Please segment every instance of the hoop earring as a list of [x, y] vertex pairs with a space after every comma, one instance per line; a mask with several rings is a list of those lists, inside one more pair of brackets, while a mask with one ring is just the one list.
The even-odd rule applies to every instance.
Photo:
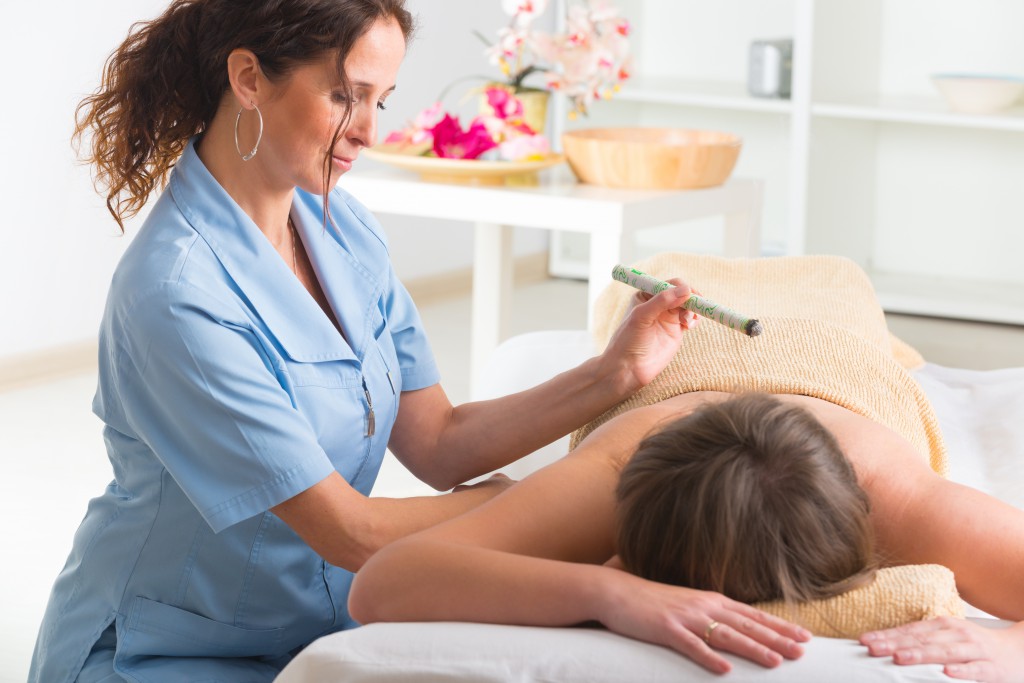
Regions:
[[242, 160], [247, 162], [256, 156], [260, 142], [261, 142], [263, 133], [263, 122], [262, 115], [258, 107], [252, 101], [251, 103], [258, 116], [259, 124], [259, 131], [256, 143], [248, 154], [243, 154], [240, 148], [238, 133], [239, 122], [245, 107], [240, 109], [236, 117], [234, 129], [234, 137], [236, 150]]

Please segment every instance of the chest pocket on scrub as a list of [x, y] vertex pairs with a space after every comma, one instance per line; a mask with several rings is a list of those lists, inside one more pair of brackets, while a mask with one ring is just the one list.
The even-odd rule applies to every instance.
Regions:
[[355, 361], [341, 360], [307, 363], [289, 362], [287, 371], [291, 379], [293, 398], [299, 411], [307, 420], [321, 446], [327, 454], [336, 470], [348, 480], [358, 472], [369, 452], [370, 442], [365, 437], [365, 425], [367, 409], [360, 368]]

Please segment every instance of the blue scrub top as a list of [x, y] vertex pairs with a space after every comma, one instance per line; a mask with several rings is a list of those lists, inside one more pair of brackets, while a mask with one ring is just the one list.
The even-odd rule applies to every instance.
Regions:
[[[398, 408], [400, 392], [437, 384], [438, 372], [414, 304], [392, 270], [381, 228], [366, 209], [340, 189], [330, 193], [331, 225], [323, 226], [322, 198], [297, 190], [291, 214], [329, 303], [346, 334], [344, 338], [255, 225], [210, 174], [196, 154], [192, 140], [173, 172], [170, 182], [115, 272], [101, 328], [99, 382], [93, 408], [105, 424], [104, 437], [115, 478], [103, 495], [91, 501], [67, 563], [56, 581], [40, 631], [29, 681], [73, 681], [96, 640], [113, 623], [117, 630], [116, 671], [132, 681], [268, 681], [299, 649], [319, 636], [355, 625], [346, 609], [352, 573], [327, 564], [269, 509], [338, 471], [359, 493], [368, 494], [377, 475]], [[375, 434], [367, 437], [369, 400], [375, 416]]]

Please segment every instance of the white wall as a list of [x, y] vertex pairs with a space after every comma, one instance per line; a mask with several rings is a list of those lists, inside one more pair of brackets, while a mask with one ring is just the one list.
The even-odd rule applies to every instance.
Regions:
[[110, 274], [127, 241], [117, 236], [116, 225], [92, 189], [88, 171], [76, 164], [70, 145], [75, 103], [96, 86], [106, 54], [122, 39], [132, 21], [157, 13], [164, 2], [157, 0], [104, 0], [101, 12], [96, 4], [61, 0], [55, 3], [8, 2], [0, 10], [0, 63], [6, 64], [3, 103], [0, 108], [0, 204], [3, 208], [3, 247], [0, 253], [0, 357], [78, 342], [95, 336]]
[[[98, 85], [104, 60], [124, 37], [133, 21], [154, 17], [166, 7], [167, 0], [104, 0], [100, 3], [77, 0], [55, 0], [51, 2], [7, 2], [0, 4], [0, 63], [7, 65], [0, 109], [0, 204], [3, 208], [3, 241], [0, 250], [0, 359], [86, 342], [95, 338], [111, 273], [140, 221], [129, 222], [127, 239], [120, 236], [101, 199], [93, 192], [88, 170], [77, 164], [70, 143], [75, 104]], [[382, 134], [398, 127], [428, 105], [453, 78], [474, 74], [496, 74], [482, 56], [483, 44], [471, 33], [474, 28], [491, 37], [506, 20], [496, 0], [408, 0], [408, 7], [419, 16], [421, 28], [401, 72], [397, 90], [380, 120]], [[471, 231], [464, 225], [405, 220], [381, 216], [391, 242], [397, 272], [405, 278], [471, 266]], [[536, 231], [521, 230], [516, 242], [518, 254], [546, 249], [546, 237]], [[448, 101], [455, 106], [459, 97], [451, 96]]]

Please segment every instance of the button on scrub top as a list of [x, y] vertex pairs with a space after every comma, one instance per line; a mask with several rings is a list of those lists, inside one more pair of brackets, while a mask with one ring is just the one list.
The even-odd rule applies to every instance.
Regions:
[[[400, 392], [435, 385], [439, 375], [413, 302], [394, 274], [380, 227], [366, 209], [338, 188], [329, 195], [333, 224], [323, 225], [322, 199], [297, 190], [291, 214], [326, 296], [345, 333], [344, 338], [261, 233], [210, 174], [196, 154], [192, 140], [175, 169], [170, 182], [116, 269], [101, 329], [99, 382], [93, 410], [105, 424], [104, 438], [115, 477], [103, 495], [91, 501], [65, 567], [55, 584], [39, 634], [30, 681], [73, 681], [96, 640], [113, 623], [116, 627], [115, 669], [131, 681], [269, 681], [294, 653], [320, 635], [353, 626], [346, 605], [352, 574], [325, 562], [269, 509], [338, 471], [359, 493], [370, 494], [398, 409]], [[371, 400], [375, 429], [368, 430]]]

